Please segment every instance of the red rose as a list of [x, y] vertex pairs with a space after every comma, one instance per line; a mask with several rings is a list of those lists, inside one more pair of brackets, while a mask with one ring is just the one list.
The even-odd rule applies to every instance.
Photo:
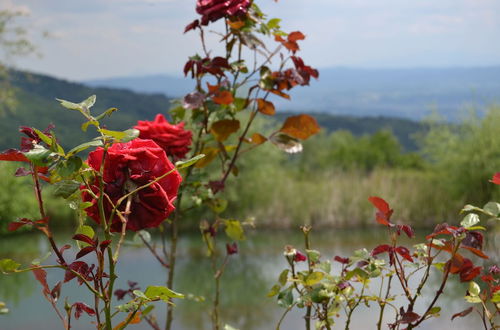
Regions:
[[196, 12], [202, 15], [201, 22], [202, 25], [207, 25], [210, 21], [213, 22], [225, 16], [245, 15], [248, 9], [251, 4], [250, 0], [197, 0]]
[[143, 139], [150, 139], [157, 143], [160, 147], [164, 149], [167, 155], [179, 159], [185, 158], [186, 154], [190, 149], [189, 147], [192, 141], [192, 132], [184, 129], [184, 123], [182, 122], [176, 125], [170, 124], [162, 114], [158, 114], [154, 121], [138, 121], [137, 125], [134, 128], [140, 131], [139, 137]]
[[[126, 143], [117, 143], [111, 146], [107, 151], [103, 172], [104, 190], [114, 204], [122, 197], [129, 192], [152, 181], [175, 168], [167, 157], [163, 149], [151, 140], [136, 139]], [[182, 180], [179, 172], [175, 171], [133, 195], [127, 225], [128, 230], [137, 231], [144, 228], [157, 227], [175, 208], [173, 203], [176, 198], [179, 186]], [[97, 200], [84, 190], [82, 197], [84, 201], [94, 203], [86, 209], [87, 215], [100, 224], [101, 219], [98, 208]], [[89, 154], [88, 165], [96, 171], [100, 171], [103, 154], [103, 148], [98, 148]], [[112, 220], [111, 230], [116, 232], [121, 230], [122, 223], [116, 214]], [[104, 207], [106, 218], [110, 217], [113, 207], [105, 197]], [[95, 195], [99, 195], [99, 180], [97, 177], [90, 186]], [[117, 208], [123, 212], [126, 206], [126, 200]]]

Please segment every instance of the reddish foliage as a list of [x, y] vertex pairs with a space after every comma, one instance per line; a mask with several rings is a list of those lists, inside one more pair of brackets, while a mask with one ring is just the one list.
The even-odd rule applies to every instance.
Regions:
[[74, 315], [74, 317], [78, 320], [81, 315], [83, 311], [84, 312], [91, 316], [95, 315], [95, 313], [94, 309], [93, 309], [84, 303], [80, 302], [76, 302], [70, 307], [75, 308]]
[[334, 260], [342, 264], [348, 264], [349, 262], [349, 258], [339, 257], [341, 256], [336, 256], [335, 255]]
[[[68, 282], [78, 276], [73, 272], [80, 274], [83, 278], [87, 280], [91, 280], [90, 274], [93, 269], [94, 265], [91, 266], [93, 267], [89, 267], [88, 264], [82, 261], [75, 261], [69, 265], [68, 268], [65, 273], [64, 282]], [[81, 280], [79, 277], [78, 281], [80, 285], [83, 284], [82, 278]]]
[[220, 57], [216, 57], [212, 59], [207, 57], [203, 59], [191, 59], [185, 64], [184, 69], [184, 73], [186, 77], [189, 72], [191, 72], [192, 79], [193, 78], [202, 76], [208, 73], [220, 78], [225, 76], [223, 69], [230, 70], [231, 68], [226, 58]]
[[469, 307], [469, 308], [461, 312], [454, 314], [451, 319], [452, 321], [457, 317], [464, 317], [471, 313], [473, 311], [473, 307]]
[[390, 217], [391, 217], [393, 213], [393, 209], [390, 208], [388, 203], [383, 199], [379, 197], [373, 196], [368, 198], [369, 201], [377, 208], [379, 212], [376, 213], [376, 221], [381, 224], [387, 226], [393, 226], [390, 222]]
[[226, 243], [226, 251], [228, 255], [238, 254], [238, 247], [236, 242], [231, 243], [233, 244]]
[[206, 25], [210, 22], [218, 21], [221, 18], [229, 16], [241, 16], [246, 14], [248, 9], [251, 4], [251, 0], [198, 0], [197, 3], [196, 10], [198, 14], [202, 15], [201, 22], [202, 25]]

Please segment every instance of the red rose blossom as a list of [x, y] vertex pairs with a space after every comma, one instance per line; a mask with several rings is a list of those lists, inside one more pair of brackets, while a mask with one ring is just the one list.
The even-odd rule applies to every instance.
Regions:
[[[126, 143], [117, 143], [108, 148], [103, 171], [104, 191], [114, 204], [127, 193], [150, 182], [172, 170], [174, 166], [167, 157], [163, 149], [151, 140], [136, 139]], [[126, 229], [136, 231], [144, 228], [157, 227], [175, 208], [173, 203], [176, 198], [179, 186], [182, 180], [179, 172], [175, 171], [160, 180], [134, 194], [132, 200]], [[102, 220], [99, 213], [97, 200], [87, 191], [83, 191], [82, 197], [85, 202], [92, 202], [92, 206], [86, 208], [87, 215], [98, 223]], [[88, 165], [96, 171], [100, 171], [104, 148], [98, 148], [89, 154]], [[121, 231], [122, 224], [120, 218], [116, 215], [112, 218], [111, 231]], [[113, 207], [105, 197], [104, 206], [106, 218], [110, 217]], [[99, 179], [95, 178], [90, 187], [95, 194], [99, 195]], [[117, 208], [123, 212], [126, 206], [126, 200]]]
[[168, 122], [162, 114], [158, 114], [153, 121], [138, 121], [137, 125], [134, 128], [140, 131], [139, 137], [142, 139], [150, 139], [157, 143], [160, 147], [164, 149], [167, 155], [175, 158], [173, 159], [180, 159], [185, 158], [186, 154], [190, 149], [189, 147], [192, 141], [192, 132], [184, 129], [184, 123], [182, 122], [176, 125]]
[[251, 3], [251, 0], [197, 0], [196, 12], [202, 15], [201, 22], [202, 25], [206, 25], [210, 22], [213, 22], [225, 16], [229, 16], [242, 15], [246, 13]]

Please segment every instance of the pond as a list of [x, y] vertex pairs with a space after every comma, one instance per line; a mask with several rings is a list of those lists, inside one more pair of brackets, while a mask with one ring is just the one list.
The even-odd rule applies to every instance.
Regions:
[[[221, 317], [225, 323], [242, 330], [263, 329], [274, 329], [283, 312], [273, 299], [265, 295], [276, 282], [279, 274], [287, 265], [282, 253], [284, 245], [291, 244], [302, 250], [303, 237], [300, 231], [275, 231], [255, 231], [240, 244], [239, 253], [230, 257], [229, 265], [222, 279]], [[191, 234], [180, 239], [176, 291], [206, 297], [205, 301], [185, 300], [177, 302], [174, 329], [184, 330], [193, 329], [211, 329], [210, 317], [213, 276], [199, 235]], [[8, 275], [0, 275], [0, 301], [6, 302], [11, 313], [0, 316], [0, 330], [60, 329], [61, 325], [50, 305], [42, 296], [41, 287], [30, 273]], [[312, 233], [313, 248], [320, 250], [327, 259], [336, 255], [349, 256], [354, 250], [364, 247], [370, 249], [386, 241], [386, 232], [382, 230], [367, 229], [345, 230], [323, 230]], [[164, 270], [147, 250], [129, 245], [124, 247], [118, 267], [119, 278], [115, 287], [126, 289], [128, 280], [138, 282], [142, 290], [148, 285], [163, 285], [166, 277]], [[456, 319], [451, 323], [451, 315], [469, 307], [463, 300], [466, 285], [456, 281], [448, 283], [446, 291], [436, 305], [444, 307], [440, 317], [425, 322], [419, 329], [477, 329], [478, 316]], [[0, 239], [0, 257], [8, 257], [26, 263], [45, 254], [48, 247], [43, 237], [36, 233], [4, 238]], [[370, 308], [366, 307], [360, 308], [351, 324], [351, 329], [374, 329], [379, 308], [375, 304]], [[91, 304], [91, 299], [85, 288], [71, 283], [63, 286], [60, 304], [68, 296]], [[285, 330], [303, 329], [303, 310], [295, 310], [288, 314], [281, 327]], [[73, 329], [93, 329], [90, 318], [83, 316], [74, 325]], [[49, 270], [48, 285], [53, 285], [64, 275], [58, 270]], [[435, 286], [425, 291], [422, 300], [428, 302], [439, 281], [438, 277], [430, 280]], [[155, 309], [160, 324], [164, 323], [165, 305], [158, 303]], [[147, 324], [131, 325], [130, 329], [148, 329]], [[334, 328], [344, 329], [342, 316]], [[490, 244], [495, 242], [495, 237], [489, 237]], [[489, 247], [489, 251], [499, 251], [494, 247]], [[387, 317], [385, 323], [392, 322], [392, 318]]]

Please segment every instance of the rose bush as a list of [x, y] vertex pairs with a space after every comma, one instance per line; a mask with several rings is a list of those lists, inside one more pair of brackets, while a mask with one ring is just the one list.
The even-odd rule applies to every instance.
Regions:
[[[116, 143], [107, 150], [103, 171], [104, 191], [114, 205], [105, 197], [104, 202], [105, 215], [108, 222], [114, 207], [120, 198], [139, 187], [147, 184], [173, 170], [174, 166], [167, 157], [163, 149], [152, 140], [136, 139], [126, 143]], [[157, 227], [175, 208], [173, 204], [176, 198], [179, 186], [182, 179], [177, 170], [173, 172], [147, 187], [143, 188], [132, 195], [126, 229], [136, 231], [145, 228]], [[87, 215], [99, 224], [101, 220], [98, 208], [98, 201], [88, 190], [84, 190], [82, 196], [84, 201], [91, 202], [92, 206], [86, 209]], [[89, 154], [88, 165], [96, 171], [100, 171], [104, 152], [104, 148], [98, 148]], [[122, 223], [119, 217], [116, 213], [111, 221], [111, 231], [121, 231]], [[96, 176], [90, 187], [93, 193], [98, 196], [100, 179]], [[119, 205], [118, 210], [123, 212], [126, 207], [124, 202]]]
[[170, 124], [162, 114], [158, 114], [153, 121], [138, 121], [137, 125], [134, 128], [140, 131], [139, 137], [143, 139], [150, 139], [157, 143], [164, 150], [168, 156], [174, 157], [174, 159], [180, 159], [185, 158], [187, 152], [189, 152], [192, 139], [192, 132], [184, 129], [184, 123], [182, 122], [178, 124]]
[[251, 4], [251, 0], [198, 0], [197, 3], [196, 10], [198, 14], [202, 15], [201, 22], [202, 25], [207, 25], [210, 21], [213, 22], [225, 16], [229, 16], [242, 15], [246, 13]]

